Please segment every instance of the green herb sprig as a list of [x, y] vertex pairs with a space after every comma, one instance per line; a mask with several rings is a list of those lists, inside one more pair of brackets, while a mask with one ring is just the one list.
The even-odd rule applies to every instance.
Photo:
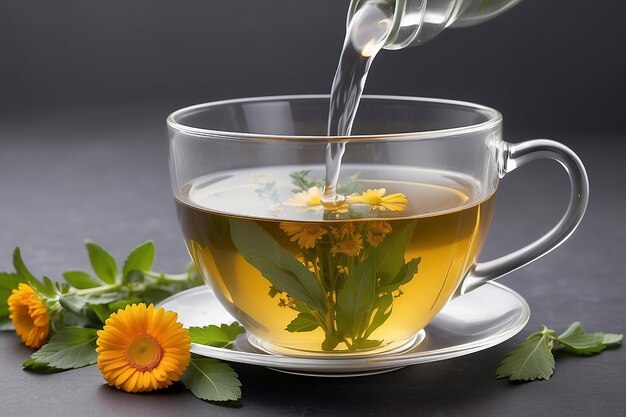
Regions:
[[623, 338], [623, 334], [603, 333], [587, 333], [580, 322], [574, 322], [558, 337], [556, 331], [543, 326], [540, 332], [531, 334], [526, 341], [507, 354], [496, 371], [496, 378], [507, 378], [512, 381], [524, 381], [549, 380], [553, 374], [555, 366], [555, 362], [552, 350], [558, 348], [579, 356], [587, 356], [599, 353], [607, 348], [621, 344]]
[[[192, 263], [181, 275], [151, 271], [157, 250], [151, 240], [134, 248], [126, 258], [120, 268], [110, 253], [94, 242], [86, 241], [85, 245], [93, 273], [79, 270], [70, 270], [62, 274], [65, 282], [54, 282], [48, 277], [36, 278], [25, 265], [18, 247], [13, 254], [14, 272], [0, 272], [0, 330], [6, 331], [15, 330], [9, 317], [8, 298], [20, 283], [27, 284], [39, 294], [48, 311], [50, 326], [49, 340], [22, 364], [26, 370], [41, 373], [53, 373], [87, 366], [97, 363], [96, 341], [98, 332], [112, 313], [132, 303], [156, 303], [178, 292], [201, 284], [202, 280]], [[180, 381], [197, 397], [211, 401], [233, 401], [241, 398], [240, 383], [234, 370], [227, 364], [214, 359], [192, 356], [189, 366]], [[191, 328], [189, 334], [192, 342], [217, 347], [232, 348], [236, 337], [246, 331], [238, 322], [228, 325]]]

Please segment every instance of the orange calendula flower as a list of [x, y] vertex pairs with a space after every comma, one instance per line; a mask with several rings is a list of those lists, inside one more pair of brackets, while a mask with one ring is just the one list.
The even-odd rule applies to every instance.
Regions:
[[386, 195], [386, 188], [381, 188], [379, 189], [369, 189], [361, 194], [360, 195], [356, 194], [348, 196], [347, 201], [350, 203], [360, 203], [369, 205], [373, 210], [386, 211], [384, 210], [395, 211], [403, 211], [408, 203], [408, 201], [405, 195], [401, 193], [397, 193]]
[[317, 240], [327, 233], [326, 229], [322, 228], [319, 224], [311, 223], [281, 222], [279, 226], [287, 235], [291, 236], [291, 241], [297, 241], [300, 248], [305, 248], [307, 249], [314, 248]]
[[331, 252], [334, 256], [339, 253], [345, 254], [351, 256], [357, 256], [363, 248], [363, 244], [362, 239], [360, 235], [356, 235], [346, 240], [339, 242], [335, 246], [331, 248]]
[[98, 331], [97, 348], [98, 356], [97, 365], [108, 384], [128, 392], [137, 392], [150, 391], [169, 386], [174, 381], [178, 380], [189, 365], [191, 341], [187, 330], [177, 321], [178, 317], [176, 313], [143, 304], [129, 305], [113, 314], [106, 320], [103, 330]]
[[48, 310], [39, 293], [30, 286], [21, 282], [17, 288], [13, 290], [7, 301], [10, 315], [9, 316], [15, 328], [17, 334], [26, 346], [33, 348], [41, 348], [48, 338], [50, 324]]
[[378, 222], [373, 222], [369, 223], [367, 238], [368, 243], [376, 248], [379, 244], [383, 241], [384, 237], [392, 231], [391, 225], [388, 222], [382, 221]]
[[307, 210], [317, 210], [323, 208], [321, 199], [322, 195], [322, 191], [318, 186], [314, 186], [305, 191], [296, 193], [291, 197], [287, 203], [288, 206], [298, 207]]

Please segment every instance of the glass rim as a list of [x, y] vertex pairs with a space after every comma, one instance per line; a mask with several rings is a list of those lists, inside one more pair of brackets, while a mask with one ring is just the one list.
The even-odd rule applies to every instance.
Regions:
[[390, 141], [408, 141], [432, 139], [454, 136], [486, 131], [496, 126], [502, 122], [502, 114], [493, 108], [469, 102], [449, 99], [386, 95], [363, 95], [362, 100], [378, 100], [420, 102], [464, 107], [475, 112], [480, 110], [488, 113], [489, 117], [486, 121], [465, 126], [433, 130], [383, 134], [374, 134], [341, 136], [261, 134], [246, 132], [237, 132], [200, 128], [179, 123], [177, 119], [195, 111], [226, 105], [285, 100], [293, 101], [298, 100], [324, 99], [329, 101], [329, 94], [308, 94], [306, 95], [280, 95], [230, 99], [197, 104], [176, 110], [167, 117], [167, 124], [170, 128], [186, 134], [216, 139], [267, 142], [296, 141], [319, 142], [367, 142]]

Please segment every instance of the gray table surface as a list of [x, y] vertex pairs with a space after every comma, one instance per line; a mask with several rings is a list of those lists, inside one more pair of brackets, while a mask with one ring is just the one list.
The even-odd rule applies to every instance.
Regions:
[[[22, 370], [21, 363], [30, 353], [11, 332], [0, 334], [0, 416], [211, 415], [215, 416], [280, 415], [349, 415], [525, 416], [536, 415], [626, 415], [626, 350], [614, 349], [595, 357], [577, 358], [558, 354], [555, 376], [548, 382], [516, 384], [494, 378], [495, 369], [503, 355], [544, 323], [562, 331], [573, 320], [581, 320], [590, 331], [625, 332], [626, 302], [625, 224], [623, 216], [626, 199], [623, 189], [626, 173], [623, 162], [624, 134], [570, 134], [545, 135], [565, 143], [578, 153], [588, 168], [591, 186], [591, 199], [587, 215], [573, 237], [550, 255], [506, 277], [501, 282], [523, 294], [532, 308], [529, 326], [512, 339], [485, 351], [446, 361], [408, 367], [392, 373], [368, 377], [324, 379], [288, 375], [253, 366], [233, 364], [243, 383], [243, 397], [237, 407], [227, 408], [201, 401], [179, 387], [152, 394], [132, 395], [107, 387], [95, 366], [53, 375], [37, 375]], [[164, 117], [171, 108], [133, 106], [111, 109], [74, 109], [37, 114], [4, 115], [0, 127], [0, 270], [11, 270], [11, 250], [18, 244], [27, 263], [36, 274], [59, 278], [63, 270], [88, 267], [82, 240], [94, 239], [120, 258], [141, 241], [153, 238], [158, 250], [156, 268], [173, 272], [181, 271], [188, 260], [177, 224], [169, 184]], [[569, 193], [565, 176], [557, 165], [542, 161], [526, 166], [504, 178], [499, 191], [496, 216], [483, 259], [503, 254], [538, 236], [560, 217]], [[506, 131], [508, 140], [517, 141], [538, 136]]]

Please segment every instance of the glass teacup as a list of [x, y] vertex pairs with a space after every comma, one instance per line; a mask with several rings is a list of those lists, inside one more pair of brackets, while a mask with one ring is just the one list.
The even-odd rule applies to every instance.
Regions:
[[[584, 214], [588, 199], [588, 180], [580, 159], [564, 145], [544, 139], [512, 144], [501, 140], [502, 117], [497, 111], [483, 106], [450, 100], [366, 95], [361, 102], [352, 137], [325, 137], [329, 96], [288, 96], [232, 100], [203, 104], [175, 111], [168, 119], [170, 134], [170, 170], [180, 223], [190, 256], [222, 305], [246, 327], [251, 343], [273, 353], [304, 356], [363, 355], [400, 350], [415, 343], [418, 334], [448, 301], [522, 266], [553, 250], [573, 232]], [[476, 262], [491, 223], [499, 177], [538, 157], [560, 161], [569, 175], [572, 190], [569, 206], [560, 222], [541, 238], [515, 252], [486, 263]], [[321, 204], [327, 144], [347, 142], [337, 191], [344, 201], [329, 209]]]

